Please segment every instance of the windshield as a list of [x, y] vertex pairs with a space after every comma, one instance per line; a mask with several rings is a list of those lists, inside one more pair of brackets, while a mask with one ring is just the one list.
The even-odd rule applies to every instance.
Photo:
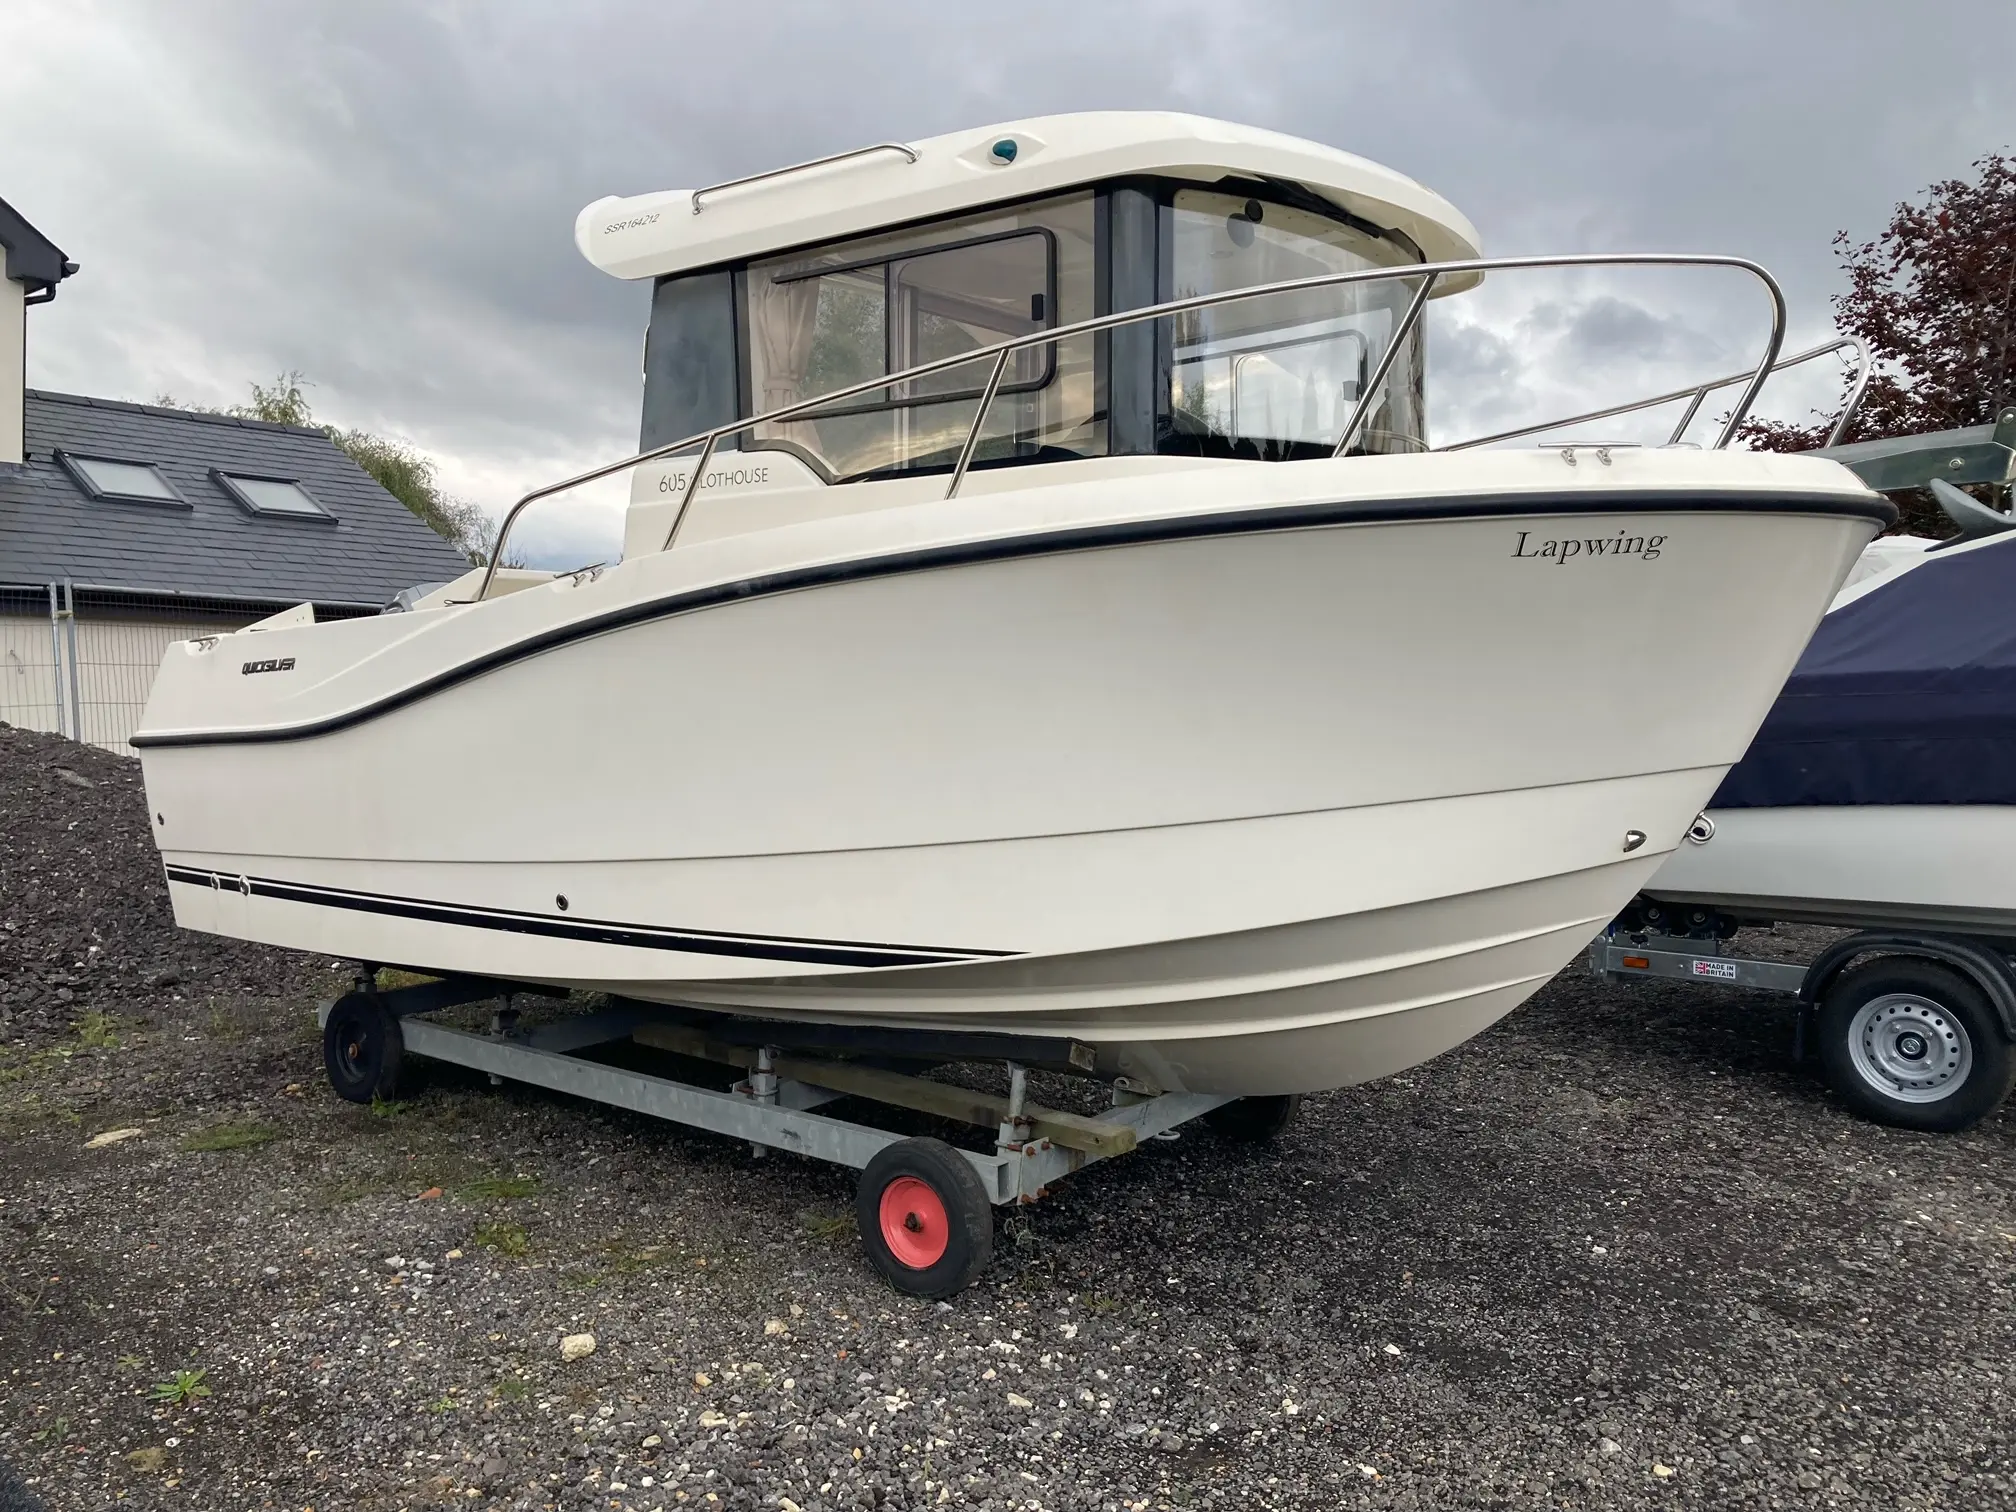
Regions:
[[[1175, 317], [1167, 413], [1158, 437], [1158, 450], [1169, 453], [1280, 459], [1330, 454], [1414, 289], [1408, 280], [1392, 280], [1247, 300]], [[1165, 243], [1170, 249], [1170, 300], [1330, 274], [1412, 262], [1398, 245], [1323, 215], [1239, 195], [1186, 189], [1177, 191], [1165, 215]], [[1353, 451], [1417, 450], [1424, 448], [1422, 343], [1418, 327], [1393, 369]]]

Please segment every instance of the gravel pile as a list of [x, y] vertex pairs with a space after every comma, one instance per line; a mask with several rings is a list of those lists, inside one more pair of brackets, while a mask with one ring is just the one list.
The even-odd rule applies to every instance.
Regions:
[[0, 1042], [44, 1043], [96, 1011], [154, 1018], [193, 1002], [292, 991], [319, 967], [277, 951], [179, 932], [174, 925], [149, 824], [138, 762], [53, 736], [0, 724]]
[[[1041, 1205], [1009, 1215], [982, 1283], [947, 1305], [903, 1300], [872, 1279], [850, 1227], [850, 1174], [444, 1069], [398, 1106], [344, 1105], [323, 1087], [310, 1011], [328, 966], [171, 936], [130, 768], [15, 734], [0, 747], [5, 833], [32, 813], [37, 882], [10, 861], [1, 899], [11, 956], [45, 974], [0, 1059], [0, 1450], [54, 1509], [707, 1509], [1009, 1509], [1978, 1508], [2016, 1505], [2016, 1194], [2007, 1114], [1961, 1137], [1913, 1136], [1851, 1120], [1788, 1058], [1793, 1023], [1779, 1000], [1653, 984], [1617, 989], [1571, 973], [1478, 1042], [1401, 1078], [1317, 1098], [1273, 1150], [1234, 1148], [1199, 1128], [1073, 1178]], [[87, 1034], [44, 1000], [49, 963], [92, 943], [111, 959], [77, 976], [69, 1002], [107, 1015]], [[154, 985], [170, 969], [220, 984], [214, 1005]], [[50, 777], [58, 757], [96, 787]]]

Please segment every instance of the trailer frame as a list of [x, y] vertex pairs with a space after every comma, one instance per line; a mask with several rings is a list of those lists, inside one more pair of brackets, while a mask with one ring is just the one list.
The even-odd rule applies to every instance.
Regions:
[[[761, 1020], [614, 997], [543, 1023], [526, 1024], [518, 998], [569, 998], [565, 990], [479, 977], [447, 977], [381, 988], [376, 968], [365, 967], [351, 991], [317, 1009], [329, 1077], [338, 1094], [360, 1103], [394, 1096], [408, 1054], [565, 1094], [747, 1142], [753, 1152], [783, 1151], [865, 1172], [856, 1214], [872, 1261], [899, 1290], [940, 1297], [969, 1284], [992, 1250], [990, 1206], [1033, 1204], [1063, 1178], [1207, 1117], [1234, 1138], [1267, 1138], [1284, 1126], [1299, 1099], [1250, 1099], [1166, 1090], [1123, 1076], [1109, 1083], [1110, 1106], [1094, 1116], [1039, 1105], [1027, 1095], [1030, 1065], [1087, 1074], [1094, 1063], [1089, 1046], [1054, 1036], [895, 1030]], [[979, 1251], [956, 1266], [956, 1285], [889, 1261], [886, 1199], [865, 1187], [882, 1165], [914, 1166], [918, 1146], [939, 1173], [937, 1218], [966, 1229]], [[819, 1110], [847, 1096], [990, 1130], [991, 1146], [983, 1150], [910, 1136]], [[587, 1055], [628, 1044], [744, 1073], [725, 1090], [681, 1076], [614, 1065]], [[916, 1074], [917, 1069], [973, 1060], [1006, 1063], [1008, 1095], [978, 1091]], [[430, 1014], [495, 999], [485, 1032], [433, 1022]], [[882, 1246], [870, 1229], [872, 1198], [882, 1203]], [[1228, 1113], [1240, 1103], [1269, 1106]]]

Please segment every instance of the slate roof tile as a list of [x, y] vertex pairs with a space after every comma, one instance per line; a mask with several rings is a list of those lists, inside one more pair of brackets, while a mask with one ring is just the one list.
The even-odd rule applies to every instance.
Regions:
[[[25, 397], [26, 463], [0, 466], [0, 583], [29, 584], [68, 580], [85, 587], [281, 602], [382, 605], [406, 587], [457, 577], [468, 565], [460, 555], [317, 430], [117, 401], [28, 390]], [[192, 508], [94, 501], [82, 491], [53, 455], [58, 449], [156, 465]], [[211, 468], [282, 476], [300, 481], [335, 521], [252, 515], [210, 478]]]

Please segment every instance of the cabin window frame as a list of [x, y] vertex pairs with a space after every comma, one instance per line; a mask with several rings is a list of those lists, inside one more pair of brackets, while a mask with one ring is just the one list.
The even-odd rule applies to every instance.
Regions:
[[[1388, 266], [1397, 271], [1429, 261], [1419, 244], [1398, 228], [1384, 227], [1293, 181], [1229, 174], [1215, 181], [1163, 176], [1137, 182], [1148, 188], [1157, 205], [1155, 248], [1155, 302], [1161, 303], [1176, 299], [1174, 216], [1178, 194], [1188, 191], [1261, 201], [1261, 205], [1293, 210], [1331, 220], [1374, 241], [1387, 243], [1399, 251], [1401, 259]], [[1219, 457], [1221, 453], [1209, 447], [1187, 448], [1172, 423], [1176, 408], [1171, 393], [1176, 354], [1176, 316], [1156, 320], [1153, 442], [1146, 455]], [[1273, 461], [1300, 460], [1293, 448], [1306, 447], [1310, 456], [1330, 454], [1321, 443], [1287, 442], [1282, 455], [1267, 456], [1265, 447], [1257, 446], [1248, 454], [1239, 445], [1250, 438], [1232, 436], [1222, 455], [1227, 459]], [[1410, 365], [1423, 374], [1426, 366], [1426, 324], [1423, 320], [1407, 337], [1418, 353]], [[1336, 334], [1266, 344], [1257, 351], [1336, 338]], [[1426, 394], [1423, 390], [1419, 418], [1422, 434], [1408, 439], [1426, 447]], [[1365, 440], [1373, 416], [1368, 416], [1368, 425], [1349, 455], [1367, 455]], [[1390, 386], [1400, 375], [1400, 364], [1387, 379], [1390, 405]]]
[[[1094, 312], [1100, 316], [1115, 311], [1115, 289], [1125, 289], [1125, 307], [1168, 300], [1174, 280], [1174, 240], [1168, 224], [1179, 191], [1192, 190], [1259, 199], [1262, 203], [1320, 215], [1398, 249], [1404, 262], [1426, 262], [1422, 249], [1403, 230], [1380, 225], [1295, 182], [1238, 175], [1209, 180], [1163, 173], [1119, 176], [864, 231], [837, 243], [901, 234], [979, 215], [1015, 213], [1082, 193], [1092, 200]], [[1087, 420], [1100, 428], [1104, 445], [1084, 456], [1183, 455], [1166, 449], [1175, 336], [1172, 322], [1166, 318], [1094, 333], [1093, 404]], [[714, 280], [727, 306], [717, 349], [699, 355], [703, 362], [732, 368], [732, 392], [662, 398], [653, 392], [647, 365], [643, 410], [643, 434], [660, 442], [674, 438], [665, 417], [683, 399], [704, 412], [733, 405], [733, 419], [754, 423], [756, 382], [749, 288], [752, 267], [823, 245], [767, 250], [762, 256], [664, 275], [653, 281], [653, 315], [645, 342], [656, 340], [661, 287], [669, 283]], [[1033, 225], [926, 244], [910, 251], [792, 273], [791, 280], [902, 262], [991, 241], [1033, 235], [1045, 236], [1045, 327], [1057, 325], [1060, 301], [1056, 232]], [[722, 436], [719, 451], [775, 450], [794, 456], [828, 485], [944, 471], [939, 465], [836, 476], [816, 454], [786, 436], [753, 438], [747, 428]], [[1141, 196], [1154, 207], [1147, 267], [1116, 252], [1115, 199], [1122, 191]], [[811, 419], [882, 412], [975, 399], [984, 387], [847, 404], [812, 412]], [[1057, 379], [1057, 346], [1044, 343], [1042, 380], [1004, 380], [998, 395], [1038, 393]], [[1129, 415], [1117, 414], [1114, 346], [1135, 349], [1131, 360], [1148, 366], [1126, 377]], [[975, 468], [1034, 464], [1057, 459], [1041, 456], [976, 459]], [[885, 315], [890, 307], [885, 279], [884, 364], [889, 365], [895, 336]], [[725, 418], [679, 430], [689, 435], [726, 422]], [[1133, 415], [1134, 402], [1146, 398], [1142, 414]]]
[[[1057, 325], [1058, 293], [1058, 250], [1055, 230], [1037, 225], [934, 243], [909, 251], [771, 275], [772, 285], [795, 283], [882, 267], [884, 377], [895, 374], [897, 334], [891, 315], [897, 304], [897, 268], [902, 264], [1000, 242], [1040, 237], [1044, 247], [1043, 330]], [[984, 379], [971, 387], [875, 400], [865, 399], [812, 411], [804, 418], [817, 420], [976, 399], [984, 392]], [[1004, 379], [995, 397], [1040, 392], [1056, 379], [1057, 370], [1055, 342], [1036, 347], [1043, 359], [1040, 376], [1011, 382]], [[742, 378], [747, 408], [753, 408], [754, 363], [744, 358]], [[750, 309], [745, 286], [739, 309], [746, 322]], [[977, 367], [980, 359], [972, 358], [968, 364]], [[748, 343], [737, 343], [746, 355]]]

